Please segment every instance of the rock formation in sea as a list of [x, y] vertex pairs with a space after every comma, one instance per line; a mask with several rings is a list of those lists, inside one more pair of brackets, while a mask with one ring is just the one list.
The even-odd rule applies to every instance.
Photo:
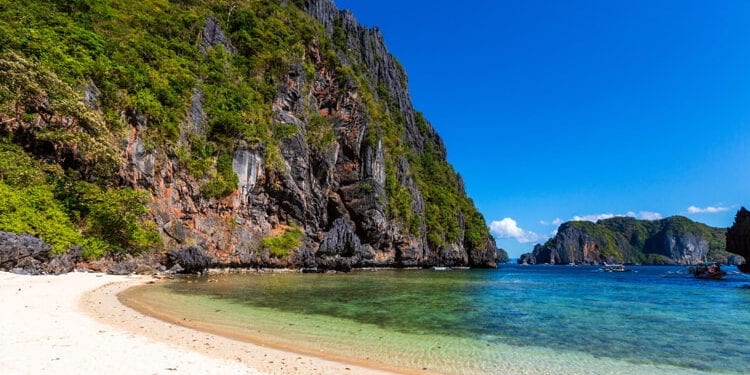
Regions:
[[[444, 143], [424, 116], [413, 108], [403, 66], [389, 53], [379, 29], [362, 26], [349, 11], [340, 11], [331, 0], [226, 2], [181, 2], [158, 7], [148, 0], [123, 8], [116, 4], [89, 2], [58, 4], [47, 9], [41, 0], [17, 4], [0, 12], [11, 33], [0, 48], [0, 136], [8, 157], [20, 157], [36, 175], [49, 209], [60, 213], [62, 228], [31, 227], [14, 222], [0, 229], [31, 233], [56, 246], [52, 251], [63, 252], [70, 246], [80, 246], [87, 257], [190, 249], [189, 259], [221, 266], [290, 267], [345, 270], [354, 267], [466, 266], [491, 268], [508, 257], [493, 241], [483, 218], [465, 192], [462, 179], [447, 162]], [[11, 168], [0, 162], [0, 186], [24, 198], [32, 194], [23, 183], [6, 178]], [[37, 48], [25, 48], [21, 35], [34, 27], [54, 37], [37, 41]], [[43, 50], [55, 48], [64, 56], [49, 60]], [[36, 21], [18, 24], [13, 14], [26, 14]], [[44, 22], [43, 17], [57, 20], [56, 26]]]
[[742, 264], [738, 266], [741, 271], [746, 273], [750, 273], [750, 263], [747, 262], [750, 258], [750, 211], [741, 206], [736, 215], [733, 225], [727, 230], [726, 237], [726, 250], [731, 253], [732, 253], [745, 258], [746, 262]]
[[545, 263], [556, 264], [596, 264], [621, 262], [644, 264], [693, 264], [707, 258], [725, 263], [736, 264], [743, 260], [725, 251], [725, 229], [713, 228], [680, 216], [675, 216], [663, 219], [651, 221], [625, 217], [617, 217], [596, 222], [574, 221], [564, 223], [560, 226], [556, 235], [545, 243], [536, 245], [531, 253], [523, 254], [518, 263], [539, 264]]

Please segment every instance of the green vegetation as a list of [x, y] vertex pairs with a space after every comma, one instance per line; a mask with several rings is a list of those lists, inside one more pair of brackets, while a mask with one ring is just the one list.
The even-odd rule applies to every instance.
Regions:
[[262, 244], [263, 248], [269, 251], [270, 255], [277, 258], [282, 258], [288, 256], [292, 250], [298, 249], [302, 245], [301, 241], [304, 236], [304, 232], [297, 226], [292, 226], [285, 229], [283, 233], [275, 236], [270, 236], [263, 239]]
[[223, 154], [217, 159], [216, 172], [209, 181], [201, 187], [201, 192], [204, 198], [219, 197], [225, 196], [236, 190], [239, 182], [238, 176], [234, 172], [232, 168], [232, 158], [225, 154]]
[[[403, 113], [396, 98], [364, 68], [364, 62], [350, 56], [351, 64], [342, 64], [336, 50], [347, 55], [347, 35], [338, 22], [330, 37], [300, 9], [305, 2], [296, 0], [283, 7], [278, 0], [229, 1], [183, 0], [100, 1], [0, 0], [0, 107], [0, 135], [3, 140], [0, 156], [0, 192], [9, 197], [0, 204], [0, 230], [31, 233], [44, 238], [59, 252], [79, 244], [91, 258], [107, 253], [139, 253], [161, 247], [154, 223], [147, 220], [148, 193], [120, 186], [121, 144], [129, 130], [126, 123], [138, 122], [139, 135], [148, 149], [170, 150], [201, 185], [202, 198], [224, 197], [235, 190], [238, 183], [230, 161], [240, 141], [263, 149], [265, 167], [277, 172], [284, 166], [279, 146], [286, 139], [303, 131], [295, 124], [274, 124], [271, 104], [291, 65], [299, 64], [309, 82], [319, 68], [309, 57], [311, 49], [319, 52], [326, 71], [334, 74], [339, 88], [355, 86], [359, 102], [367, 111], [366, 141], [372, 146], [382, 142], [386, 161], [386, 201], [389, 218], [403, 222], [404, 230], [417, 236], [425, 233], [433, 246], [462, 241], [470, 249], [483, 247], [488, 237], [484, 219], [464, 193], [459, 176], [445, 160], [442, 145], [421, 113], [416, 113], [414, 121], [425, 142], [424, 152], [417, 152], [405, 140], [408, 113]], [[311, 148], [325, 151], [337, 142], [332, 121], [313, 110], [305, 109], [308, 122], [305, 135]], [[198, 48], [205, 21], [210, 16], [216, 17], [238, 53], [232, 53], [219, 45], [203, 52]], [[273, 256], [282, 257], [298, 245], [304, 233], [295, 227], [281, 235], [263, 241]], [[185, 124], [195, 90], [202, 92], [206, 123], [198, 132]], [[413, 190], [401, 182], [407, 179], [414, 181], [424, 198], [424, 212], [415, 214]], [[94, 86], [99, 90], [93, 103], [84, 104], [83, 91]], [[376, 190], [367, 181], [359, 186], [367, 194]], [[401, 83], [406, 83], [406, 75], [398, 63]], [[398, 169], [408, 161], [408, 171]]]
[[95, 258], [106, 252], [140, 252], [158, 249], [162, 243], [153, 222], [141, 220], [147, 212], [148, 195], [144, 192], [125, 188], [103, 188], [97, 185], [68, 178], [57, 164], [44, 164], [33, 159], [19, 147], [5, 139], [0, 141], [0, 197], [0, 230], [18, 233], [26, 233], [38, 236], [51, 245], [54, 253], [61, 253], [73, 246], [82, 246], [86, 257]]

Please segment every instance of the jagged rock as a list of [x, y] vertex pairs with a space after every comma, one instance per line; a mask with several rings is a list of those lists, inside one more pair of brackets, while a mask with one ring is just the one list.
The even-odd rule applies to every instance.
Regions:
[[43, 241], [33, 236], [26, 234], [16, 234], [4, 232], [0, 232], [0, 270], [9, 270], [20, 269], [29, 274], [40, 274], [46, 272], [45, 263], [49, 261], [51, 247]]
[[167, 267], [173, 268], [175, 265], [179, 265], [183, 270], [174, 272], [181, 273], [202, 273], [212, 265], [212, 261], [209, 255], [204, 254], [202, 250], [194, 245], [183, 249], [170, 251], [167, 255]]
[[344, 218], [340, 218], [335, 220], [332, 227], [328, 232], [322, 242], [318, 251], [319, 255], [338, 255], [346, 257], [354, 257], [360, 254], [361, 243], [359, 238], [353, 230], [350, 224]]
[[52, 274], [60, 274], [70, 272], [75, 270], [76, 265], [84, 260], [81, 247], [74, 247], [62, 254], [53, 255], [45, 267], [46, 272]]
[[224, 33], [219, 24], [217, 19], [213, 16], [209, 16], [206, 21], [201, 35], [200, 48], [201, 53], [207, 54], [209, 49], [216, 46], [221, 45], [230, 53], [234, 53], [238, 52]]
[[84, 97], [83, 99], [85, 104], [91, 109], [95, 110], [99, 109], [98, 104], [101, 93], [98, 88], [93, 81], [89, 81], [84, 88]]
[[118, 275], [129, 275], [134, 273], [138, 266], [135, 262], [131, 261], [124, 261], [114, 265], [107, 269], [107, 274]]

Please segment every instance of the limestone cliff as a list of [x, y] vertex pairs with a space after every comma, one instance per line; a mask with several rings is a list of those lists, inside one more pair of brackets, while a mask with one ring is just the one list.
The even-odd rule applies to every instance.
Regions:
[[746, 273], [750, 273], [750, 265], [747, 261], [750, 257], [750, 212], [742, 206], [736, 215], [733, 225], [727, 230], [726, 237], [726, 250], [729, 252], [744, 258], [746, 261], [744, 264], [739, 265], [740, 270]]
[[[411, 106], [404, 69], [388, 51], [380, 31], [360, 25], [350, 12], [338, 10], [331, 0], [259, 1], [227, 5], [223, 2], [178, 2], [149, 10], [149, 1], [126, 7], [118, 3], [89, 3], [58, 6], [53, 14], [73, 23], [112, 56], [109, 69], [101, 72], [94, 62], [75, 75], [33, 56], [18, 56], [20, 60], [38, 59], [29, 69], [46, 69], [74, 89], [81, 82], [78, 100], [87, 106], [81, 110], [107, 127], [93, 132], [71, 126], [65, 129], [99, 140], [116, 172], [105, 178], [96, 168], [99, 158], [65, 139], [37, 137], [38, 124], [53, 123], [66, 115], [76, 122], [76, 114], [39, 108], [26, 108], [24, 113], [0, 113], [6, 135], [36, 159], [56, 160], [77, 187], [81, 178], [108, 189], [130, 188], [149, 193], [148, 212], [139, 219], [153, 224], [161, 239], [162, 251], [195, 246], [210, 256], [215, 264], [234, 266], [288, 266], [325, 269], [378, 266], [429, 266], [434, 265], [492, 267], [507, 255], [496, 247], [482, 217], [464, 191], [461, 177], [447, 164], [444, 143], [424, 117]], [[117, 17], [121, 12], [156, 12], [152, 17]], [[129, 26], [138, 38], [120, 39]], [[42, 103], [56, 100], [42, 93], [36, 96]], [[139, 80], [117, 77], [131, 71]], [[88, 17], [81, 18], [78, 6], [86, 8]], [[128, 49], [129, 39], [144, 43]], [[77, 48], [93, 48], [86, 39]], [[118, 62], [117, 55], [137, 53]]]
[[600, 264], [604, 262], [619, 262], [645, 264], [693, 264], [706, 258], [729, 263], [735, 263], [741, 260], [724, 251], [724, 230], [694, 222], [684, 217], [675, 216], [669, 218], [653, 221], [642, 220], [626, 217], [618, 217], [599, 221], [595, 223], [584, 221], [575, 221], [564, 223], [560, 226], [556, 235], [545, 243], [536, 245], [532, 253], [523, 254], [519, 261], [534, 264], [548, 263], [555, 264]]

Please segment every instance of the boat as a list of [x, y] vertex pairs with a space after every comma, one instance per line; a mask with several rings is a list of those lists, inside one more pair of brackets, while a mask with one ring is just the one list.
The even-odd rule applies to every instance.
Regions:
[[704, 262], [699, 264], [688, 267], [688, 271], [696, 278], [701, 279], [712, 279], [716, 280], [721, 279], [726, 275], [725, 271], [721, 270], [721, 265], [717, 262]]
[[610, 264], [604, 263], [602, 270], [606, 272], [627, 272], [630, 270], [625, 269], [624, 265], [622, 264]]
[[446, 271], [451, 269], [450, 267], [440, 266], [434, 266], [430, 268], [434, 271]]

